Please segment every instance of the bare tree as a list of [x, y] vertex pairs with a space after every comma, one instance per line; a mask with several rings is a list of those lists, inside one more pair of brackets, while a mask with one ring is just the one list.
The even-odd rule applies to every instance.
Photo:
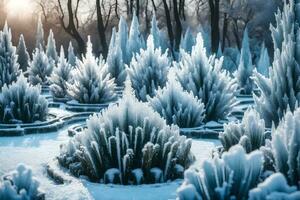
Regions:
[[78, 11], [80, 0], [76, 0], [75, 10], [73, 10], [73, 7], [72, 0], [67, 0], [67, 6], [68, 18], [68, 22], [66, 25], [65, 20], [65, 12], [62, 5], [61, 0], [57, 0], [58, 2], [58, 10], [60, 14], [59, 18], [62, 26], [65, 31], [77, 42], [78, 46], [78, 51], [81, 56], [85, 51], [85, 43], [78, 30], [79, 24], [78, 15]]

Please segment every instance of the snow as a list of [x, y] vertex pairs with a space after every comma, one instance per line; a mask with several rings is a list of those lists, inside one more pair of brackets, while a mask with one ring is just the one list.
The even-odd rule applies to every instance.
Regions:
[[[61, 185], [56, 185], [52, 180], [47, 177], [45, 167], [47, 163], [52, 161], [59, 153], [59, 145], [69, 140], [67, 131], [68, 126], [56, 133], [28, 135], [21, 137], [0, 137], [0, 176], [15, 169], [18, 163], [22, 163], [31, 166], [34, 175], [40, 183], [40, 189], [46, 192], [46, 199], [70, 199], [74, 200], [79, 199], [84, 199], [119, 200], [130, 200], [135, 199], [139, 200], [168, 199], [176, 199], [176, 190], [182, 182], [182, 180], [177, 180], [169, 183], [145, 185], [134, 186], [108, 185], [96, 183], [92, 183], [82, 179], [78, 179], [68, 175], [71, 181], [72, 182]], [[212, 148], [220, 144], [217, 140], [201, 140], [197, 139], [193, 140], [192, 151], [196, 157], [197, 160], [194, 165], [199, 166], [203, 161], [211, 155]], [[15, 155], [13, 156], [8, 156], [9, 151], [9, 155]]]

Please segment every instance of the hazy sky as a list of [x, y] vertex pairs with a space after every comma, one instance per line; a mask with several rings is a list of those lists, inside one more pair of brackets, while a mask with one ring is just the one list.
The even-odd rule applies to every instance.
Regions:
[[33, 0], [8, 0], [7, 11], [8, 15], [12, 17], [15, 16], [27, 16], [33, 12], [34, 10], [35, 5]]

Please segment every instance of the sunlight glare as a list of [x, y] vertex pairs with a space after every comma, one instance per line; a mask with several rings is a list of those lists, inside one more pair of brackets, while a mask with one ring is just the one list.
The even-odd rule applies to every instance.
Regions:
[[7, 6], [7, 11], [9, 15], [14, 16], [22, 16], [27, 15], [33, 12], [33, 5], [32, 0], [9, 0]]

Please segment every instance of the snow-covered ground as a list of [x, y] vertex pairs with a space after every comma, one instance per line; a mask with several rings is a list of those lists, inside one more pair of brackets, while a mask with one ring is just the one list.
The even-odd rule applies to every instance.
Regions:
[[[47, 177], [45, 168], [46, 164], [52, 161], [59, 153], [59, 145], [68, 141], [69, 137], [67, 131], [67, 127], [55, 133], [28, 135], [20, 137], [0, 137], [0, 176], [15, 169], [18, 163], [23, 163], [32, 167], [34, 175], [39, 181], [41, 185], [41, 189], [46, 192], [46, 199], [73, 199], [71, 200], [81, 199], [122, 200], [148, 200], [159, 199], [164, 200], [176, 198], [176, 189], [180, 186], [181, 180], [174, 181], [169, 183], [149, 185], [132, 186], [108, 185], [93, 183], [75, 178], [70, 176], [71, 182], [63, 185], [56, 185], [52, 180]], [[217, 140], [212, 140], [197, 139], [193, 140], [192, 151], [195, 155], [197, 159], [195, 165], [198, 166], [203, 160], [211, 155], [212, 148], [219, 143]]]

